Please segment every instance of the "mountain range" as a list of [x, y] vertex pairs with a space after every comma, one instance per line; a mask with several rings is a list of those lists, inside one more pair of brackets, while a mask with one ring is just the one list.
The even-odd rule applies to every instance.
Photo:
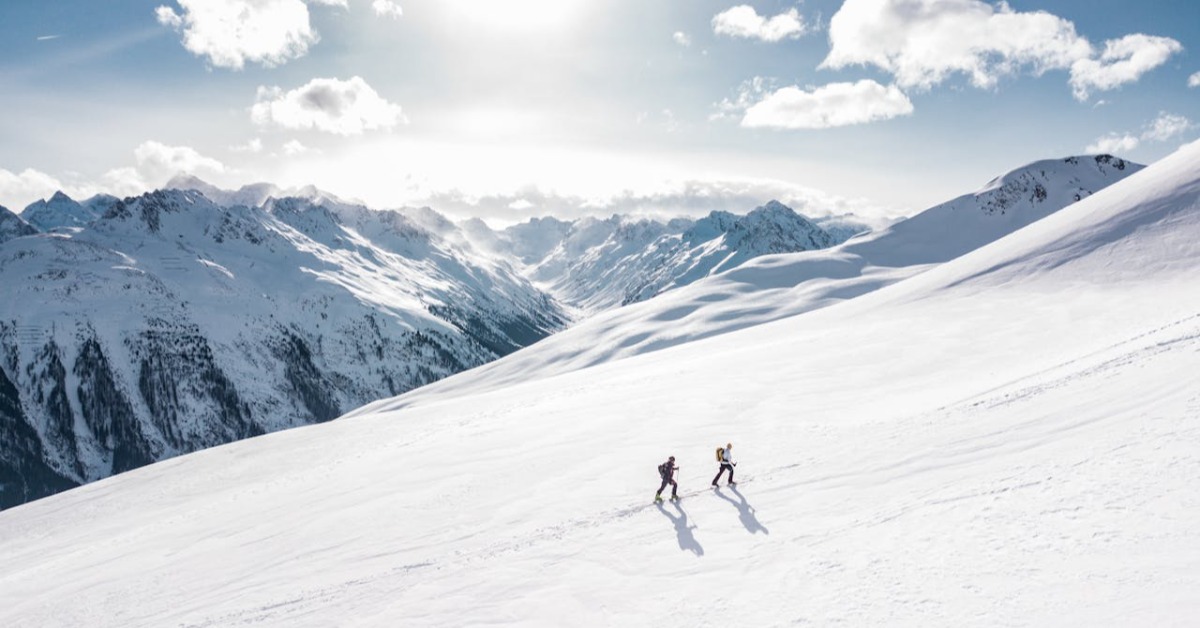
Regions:
[[103, 195], [77, 202], [61, 192], [27, 207], [20, 215], [0, 213], [0, 283], [7, 288], [0, 312], [0, 440], [0, 507], [10, 506], [174, 456], [286, 428], [325, 421], [374, 400], [398, 394], [488, 362], [532, 344], [588, 313], [648, 298], [767, 253], [808, 250], [832, 245], [835, 235], [775, 202], [741, 216], [717, 212], [704, 219], [661, 222], [623, 217], [565, 222], [548, 218], [496, 231], [479, 222], [458, 225], [428, 208], [377, 211], [311, 188], [286, 190], [264, 183], [226, 192], [193, 177], [178, 177], [165, 189], [125, 200]]

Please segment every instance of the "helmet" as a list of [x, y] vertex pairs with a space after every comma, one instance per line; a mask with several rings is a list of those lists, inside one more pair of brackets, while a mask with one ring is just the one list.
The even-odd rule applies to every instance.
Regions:
[[673, 456], [669, 456], [669, 461], [674, 461], [675, 459], [676, 458], [672, 455]]

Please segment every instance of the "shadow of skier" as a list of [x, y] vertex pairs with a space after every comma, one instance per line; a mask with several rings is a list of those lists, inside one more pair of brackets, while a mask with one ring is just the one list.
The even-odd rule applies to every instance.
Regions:
[[679, 517], [670, 513], [661, 502], [656, 504], [659, 511], [665, 516], [672, 521], [676, 531], [678, 543], [681, 550], [690, 551], [697, 556], [703, 556], [704, 551], [692, 532], [697, 526], [689, 525], [687, 515], [683, 510], [677, 501], [671, 503], [672, 505], [679, 513]]
[[731, 486], [727, 489], [737, 496], [737, 500], [731, 498], [727, 496], [718, 488], [715, 492], [717, 496], [733, 505], [739, 512], [739, 518], [744, 527], [752, 534], [760, 532], [769, 535], [769, 530], [759, 522], [756, 516], [754, 508], [748, 503], [743, 495], [738, 491], [736, 487]]

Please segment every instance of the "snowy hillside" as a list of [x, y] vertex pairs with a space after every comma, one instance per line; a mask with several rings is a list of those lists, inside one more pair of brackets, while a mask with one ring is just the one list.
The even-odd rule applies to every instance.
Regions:
[[[598, 625], [1183, 626], [1200, 616], [1200, 485], [1200, 393], [1192, 376], [1200, 366], [1200, 143], [1192, 145], [1077, 204], [931, 270], [848, 301], [740, 331], [586, 369], [473, 394], [466, 388], [425, 388], [334, 422], [278, 433], [178, 458], [0, 513], [0, 589], [6, 592], [0, 623], [13, 626], [268, 625], [291, 626]], [[669, 453], [679, 457], [683, 502], [653, 506], [657, 466]], [[709, 490], [714, 446], [732, 440], [740, 486]]]
[[[505, 355], [560, 328], [565, 319], [557, 304], [506, 266], [449, 245], [396, 214], [297, 198], [273, 199], [263, 208], [217, 205], [196, 191], [164, 191], [122, 201], [84, 229], [12, 239], [0, 246], [0, 284], [6, 288], [0, 307], [0, 428], [17, 436], [0, 441], [0, 506], [7, 506], [169, 457], [267, 432], [329, 419], [371, 400], [393, 395]], [[73, 213], [75, 208], [62, 202], [42, 207]]]
[[605, 219], [586, 218], [571, 222], [550, 218], [535, 219], [494, 233], [478, 222], [463, 226], [467, 237], [483, 249], [510, 256], [527, 268], [526, 274], [564, 302], [591, 314], [623, 305], [640, 302], [709, 276], [738, 266], [757, 256], [827, 248], [866, 228], [843, 221], [836, 224], [837, 237], [782, 204], [773, 201], [742, 216], [717, 211], [700, 220], [678, 219], [665, 222], [616, 216]]
[[1031, 224], [1144, 168], [1137, 164], [1104, 155], [1035, 162], [999, 177], [978, 191], [955, 198], [881, 230], [859, 236], [836, 247], [787, 255], [768, 255], [749, 260], [734, 270], [711, 276], [647, 302], [600, 313], [509, 359], [482, 367], [460, 377], [433, 385], [435, 390], [478, 390], [557, 374], [649, 352], [783, 318], [855, 298], [927, 270]]

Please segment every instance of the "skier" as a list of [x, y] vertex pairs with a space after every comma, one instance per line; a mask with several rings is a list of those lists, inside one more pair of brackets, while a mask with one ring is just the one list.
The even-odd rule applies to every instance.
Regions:
[[655, 502], [662, 501], [661, 493], [669, 483], [672, 487], [672, 491], [671, 500], [679, 500], [677, 492], [678, 484], [673, 478], [675, 471], [679, 469], [675, 464], [675, 456], [669, 456], [669, 459], [658, 467], [662, 482], [660, 487], [656, 493]]
[[736, 485], [734, 478], [734, 468], [737, 463], [732, 461], [732, 444], [728, 443], [724, 448], [717, 448], [716, 453], [717, 459], [720, 464], [718, 472], [711, 483], [713, 487], [718, 486], [718, 481], [726, 470], [730, 471], [728, 485]]

